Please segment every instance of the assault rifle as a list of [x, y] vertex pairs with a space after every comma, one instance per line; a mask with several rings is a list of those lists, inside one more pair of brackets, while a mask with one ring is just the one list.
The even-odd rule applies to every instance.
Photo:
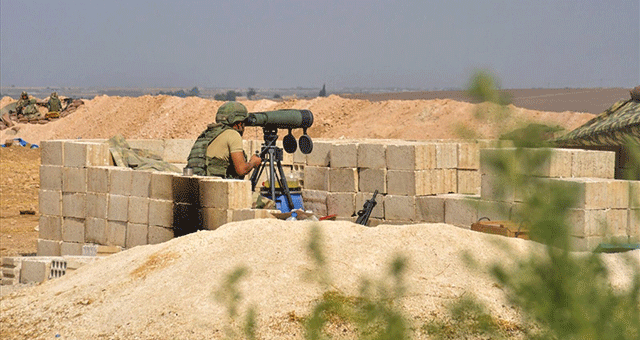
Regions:
[[373, 209], [376, 205], [377, 203], [375, 200], [377, 193], [378, 195], [378, 190], [375, 190], [375, 191], [371, 199], [366, 201], [363, 207], [363, 209], [358, 211], [357, 215], [359, 216], [356, 221], [355, 223], [360, 224], [366, 226], [368, 222], [370, 216]]

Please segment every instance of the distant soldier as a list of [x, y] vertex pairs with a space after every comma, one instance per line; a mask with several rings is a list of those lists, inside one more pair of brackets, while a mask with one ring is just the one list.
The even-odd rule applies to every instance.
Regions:
[[26, 91], [21, 92], [21, 98], [17, 101], [16, 106], [16, 113], [18, 118], [25, 117], [23, 118], [32, 119], [39, 118], [39, 112], [36, 106], [36, 99], [29, 98], [29, 97]]
[[47, 107], [50, 113], [58, 113], [62, 110], [62, 106], [61, 101], [58, 96], [56, 92], [52, 92], [50, 96], [49, 100], [47, 104]]

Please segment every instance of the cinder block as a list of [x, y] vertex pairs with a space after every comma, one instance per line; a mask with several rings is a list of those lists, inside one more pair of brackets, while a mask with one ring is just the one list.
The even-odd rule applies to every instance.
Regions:
[[328, 174], [329, 180], [329, 192], [352, 192], [354, 193], [358, 191], [358, 174], [356, 168], [329, 168]]
[[64, 167], [78, 167], [101, 166], [108, 166], [111, 155], [109, 152], [108, 144], [104, 143], [81, 142], [73, 141], [64, 142]]
[[607, 229], [605, 232], [605, 236], [622, 237], [628, 237], [628, 209], [606, 209], [606, 225]]
[[432, 195], [430, 196], [419, 196], [415, 198], [416, 210], [415, 214], [417, 222], [418, 221], [429, 223], [445, 223], [445, 198], [439, 195]]
[[109, 193], [110, 169], [109, 167], [88, 167], [87, 170], [87, 192], [102, 193]]
[[[165, 140], [155, 139], [127, 139], [127, 142], [130, 148], [134, 149], [138, 149], [147, 151], [159, 157], [163, 157], [165, 146]], [[193, 144], [193, 141], [190, 142]]]
[[128, 221], [129, 201], [129, 196], [110, 194], [108, 197], [108, 206], [107, 219], [111, 221]]
[[330, 154], [331, 148], [333, 143], [331, 141], [313, 140], [313, 151], [307, 155], [307, 165], [310, 166], [328, 167], [330, 163]]
[[86, 193], [62, 193], [62, 215], [65, 217], [86, 218]]
[[87, 218], [85, 222], [85, 243], [92, 243], [101, 244], [103, 245], [107, 243], [107, 236], [106, 232], [107, 226], [107, 220], [99, 218]]
[[129, 196], [128, 213], [128, 222], [136, 224], [149, 224], [149, 205], [150, 199], [143, 197], [139, 197]]
[[[370, 217], [375, 218], [384, 219], [384, 200], [385, 196], [381, 194], [377, 194], [375, 200], [376, 204], [373, 209], [371, 213]], [[355, 212], [357, 216], [358, 211], [363, 210], [364, 206], [366, 202], [372, 199], [373, 195], [372, 193], [357, 193], [355, 200]]]
[[96, 193], [88, 192], [86, 195], [86, 210], [87, 216], [85, 217], [90, 217], [103, 219], [107, 219], [108, 213], [108, 194], [104, 193]]
[[[502, 221], [511, 219], [511, 211], [514, 203], [510, 202], [488, 201], [482, 200], [474, 201], [474, 203], [477, 203], [477, 213], [478, 219], [485, 217], [492, 221]], [[471, 225], [469, 223], [469, 228]]]
[[174, 238], [174, 233], [172, 229], [159, 226], [151, 226], [150, 224], [148, 234], [148, 244], [156, 244], [168, 241]]
[[62, 240], [66, 242], [72, 242], [83, 243], [85, 236], [85, 220], [71, 217], [64, 217], [62, 221]]
[[613, 179], [615, 172], [615, 152], [573, 149], [572, 152], [572, 177], [580, 178], [581, 177], [596, 178]]
[[66, 193], [67, 192], [72, 192], [86, 193], [87, 189], [87, 169], [83, 168], [65, 167], [62, 170], [62, 191]]
[[306, 163], [307, 155], [302, 153], [299, 147], [298, 147], [296, 151], [293, 154], [293, 164], [296, 165], [306, 165]]
[[457, 191], [457, 170], [452, 168], [445, 168], [447, 169], [442, 169], [443, 179], [443, 189], [444, 193], [456, 193]]
[[167, 200], [173, 200], [173, 195], [172, 186], [173, 178], [174, 174], [169, 172], [151, 172], [150, 193], [150, 198], [154, 199]]
[[203, 207], [225, 209], [235, 209], [250, 208], [252, 199], [251, 185], [251, 181], [239, 180], [223, 179], [212, 177], [206, 177], [199, 180], [200, 205]]
[[163, 160], [172, 163], [186, 163], [187, 159], [195, 140], [187, 139], [165, 139], [164, 152], [161, 156]]
[[60, 191], [45, 190], [39, 189], [39, 209], [40, 213], [45, 215], [60, 216], [62, 215], [62, 192]]
[[436, 168], [445, 169], [454, 169], [458, 167], [458, 143], [445, 143], [439, 142], [435, 144], [436, 160]]
[[513, 162], [515, 159], [516, 148], [480, 148], [480, 171], [481, 175], [490, 175], [494, 176], [494, 177], [498, 175], [495, 166], [498, 163], [509, 162]]
[[136, 246], [148, 244], [148, 225], [144, 224], [132, 223], [127, 223], [126, 238], [125, 242], [126, 248], [132, 248]]
[[398, 170], [387, 170], [387, 192], [392, 195], [406, 195], [410, 196], [421, 195], [426, 195], [431, 193], [431, 183], [428, 182], [430, 179], [428, 171], [424, 171], [418, 170], [414, 171]]
[[376, 189], [380, 194], [384, 194], [388, 193], [387, 184], [387, 170], [378, 168], [360, 168], [358, 171], [358, 181], [359, 191], [362, 192], [373, 193]]
[[479, 171], [475, 170], [459, 170], [456, 172], [457, 176], [457, 193], [466, 194], [479, 195], [481, 187], [481, 176]]
[[82, 255], [82, 243], [65, 242], [61, 242], [61, 256], [77, 256]]
[[131, 187], [131, 196], [150, 198], [150, 189], [152, 173], [151, 171], [138, 170], [131, 173], [131, 178], [132, 182]]
[[327, 216], [328, 214], [327, 206], [326, 202], [305, 202], [304, 205], [305, 210], [313, 212], [316, 216], [320, 217]]
[[556, 183], [560, 183], [562, 188], [566, 190], [574, 190], [577, 200], [575, 208], [584, 209], [606, 209], [611, 207], [613, 201], [609, 196], [609, 182], [605, 180], [592, 178], [568, 178], [566, 179], [558, 179]]
[[443, 194], [448, 192], [445, 188], [445, 174], [444, 169], [431, 169], [429, 170], [425, 170], [424, 173], [426, 186], [424, 192], [425, 195], [432, 194]]
[[164, 227], [171, 227], [173, 220], [173, 201], [169, 200], [164, 200], [150, 199], [149, 204], [149, 225]]
[[242, 221], [251, 220], [256, 218], [256, 210], [258, 210], [259, 209], [254, 209], [248, 208], [250, 209], [238, 209], [232, 210], [232, 221]]
[[334, 214], [344, 217], [352, 217], [355, 213], [355, 192], [330, 192], [327, 196], [327, 212], [329, 215]]
[[2, 279], [1, 284], [4, 285], [14, 285], [20, 283], [20, 274], [22, 265], [22, 261], [24, 257], [5, 257], [2, 259], [1, 274]]
[[479, 170], [480, 164], [480, 144], [476, 142], [462, 142], [457, 144], [457, 150], [458, 158], [457, 162], [458, 166], [457, 167], [458, 169], [475, 170]]
[[106, 237], [107, 241], [106, 244], [109, 245], [124, 247], [126, 246], [126, 236], [127, 222], [119, 221], [108, 221], [106, 228]]
[[205, 229], [210, 230], [214, 230], [223, 225], [229, 222], [233, 221], [233, 210], [214, 208], [202, 208], [203, 224]]
[[315, 190], [303, 189], [302, 191], [303, 205], [305, 210], [315, 212], [313, 213], [321, 217], [327, 215], [327, 204], [326, 206], [328, 192], [326, 191]]
[[54, 216], [50, 215], [41, 215], [39, 219], [39, 238], [44, 239], [58, 241], [62, 240], [62, 217], [58, 215]]
[[40, 190], [45, 190], [62, 191], [62, 166], [46, 165], [41, 165], [39, 169], [40, 185]]
[[109, 169], [109, 185], [110, 183], [109, 193], [115, 195], [130, 195], [132, 186], [132, 176], [133, 170], [129, 168], [119, 167], [113, 167]]
[[316, 190], [329, 191], [329, 168], [322, 166], [323, 167], [315, 166], [305, 166], [304, 171], [304, 185], [305, 189]]
[[331, 145], [330, 158], [330, 168], [356, 168], [358, 165], [358, 144], [351, 142], [338, 142]]
[[640, 243], [640, 209], [628, 209], [628, 222], [627, 233], [629, 237], [630, 242]]
[[477, 222], [479, 218], [478, 211], [478, 204], [479, 200], [477, 198], [458, 194], [450, 194], [448, 195], [444, 195], [445, 199], [445, 223], [469, 229], [473, 223]]
[[389, 144], [387, 145], [386, 158], [387, 169], [392, 170], [422, 170], [435, 168], [437, 163], [436, 158], [435, 144], [431, 143], [399, 142], [400, 143]]
[[572, 209], [574, 208], [568, 210], [568, 223], [570, 227], [570, 235], [578, 237], [604, 236], [607, 222], [607, 214], [605, 209]]
[[[205, 177], [194, 176], [185, 176], [177, 175], [172, 177], [172, 188], [171, 190], [173, 194], [172, 200], [177, 203], [199, 204], [200, 197], [199, 188], [199, 178], [203, 178]], [[206, 177], [207, 180], [212, 180], [213, 177]]]
[[60, 140], [50, 140], [48, 141], [41, 141], [40, 145], [41, 159], [41, 165], [55, 165], [60, 166], [64, 165], [64, 141]]
[[42, 239], [37, 239], [37, 252], [38, 256], [61, 256], [61, 241], [48, 240]]
[[527, 149], [528, 157], [531, 159], [535, 157], [540, 157], [547, 160], [537, 169], [529, 169], [532, 173], [532, 175], [544, 177], [557, 178], [566, 178], [572, 176], [572, 157], [573, 151], [570, 149], [562, 149], [558, 148], [552, 149], [542, 148], [544, 149]]
[[481, 190], [480, 195], [483, 200], [494, 201], [513, 202], [515, 199], [515, 193], [512, 187], [503, 182], [502, 178], [489, 174], [482, 174], [481, 177]]
[[629, 208], [633, 209], [637, 209], [640, 208], [640, 181], [629, 181]]
[[39, 283], [48, 280], [51, 269], [51, 259], [26, 259], [22, 261], [22, 266], [20, 274], [20, 283], [26, 284], [27, 283]]
[[359, 143], [357, 147], [357, 168], [378, 169], [387, 169], [386, 160], [386, 145], [381, 143]]
[[415, 221], [415, 196], [408, 196], [386, 195], [384, 200], [383, 207], [385, 215], [385, 220], [390, 220]]

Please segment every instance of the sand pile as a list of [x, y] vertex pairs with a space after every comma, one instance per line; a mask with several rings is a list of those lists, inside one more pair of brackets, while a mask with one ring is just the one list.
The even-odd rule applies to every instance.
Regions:
[[[308, 132], [312, 138], [383, 138], [415, 140], [444, 139], [459, 138], [462, 126], [474, 133], [476, 138], [492, 139], [507, 131], [532, 122], [562, 126], [569, 132], [592, 118], [593, 114], [573, 112], [544, 112], [511, 107], [512, 116], [498, 120], [479, 119], [476, 111], [487, 113], [487, 117], [497, 115], [498, 108], [485, 104], [473, 104], [446, 99], [422, 100], [393, 100], [378, 102], [343, 98], [332, 94], [332, 96], [309, 99], [296, 99], [279, 102], [270, 100], [242, 101], [250, 111], [262, 111], [291, 108], [296, 109], [309, 109], [314, 113], [315, 122]], [[35, 144], [47, 139], [107, 139], [119, 133], [127, 139], [195, 139], [208, 123], [214, 122], [216, 110], [223, 102], [193, 97], [183, 98], [161, 95], [160, 96], [124, 97], [99, 96], [87, 101], [72, 114], [59, 120], [42, 125], [36, 124], [20, 124], [17, 135], [9, 130], [0, 131], [0, 141], [18, 137]], [[262, 132], [255, 128], [248, 128], [245, 137], [249, 139], [262, 139]], [[5, 105], [11, 102], [11, 98], [5, 97], [0, 103]]]
[[[303, 339], [302, 327], [294, 319], [308, 314], [310, 307], [322, 292], [321, 286], [304, 278], [315, 267], [307, 253], [311, 223], [274, 220], [255, 220], [228, 224], [215, 231], [198, 232], [161, 244], [136, 247], [85, 266], [70, 274], [35, 287], [18, 291], [2, 300], [1, 318], [3, 339], [53, 338], [58, 334], [64, 339], [203, 339], [222, 338], [227, 320], [224, 307], [213, 298], [227, 274], [237, 267], [246, 267], [249, 275], [238, 285], [242, 293], [241, 314], [251, 305], [259, 312], [259, 332], [264, 338]], [[505, 301], [504, 293], [485, 272], [469, 269], [460, 257], [467, 251], [485, 265], [497, 260], [507, 264], [515, 255], [505, 255], [500, 244], [510, 245], [516, 255], [542, 251], [541, 246], [534, 242], [479, 233], [443, 224], [430, 224], [368, 228], [347, 222], [319, 222], [324, 241], [324, 248], [333, 284], [331, 289], [356, 296], [362, 278], [377, 279], [385, 277], [391, 261], [398, 255], [408, 257], [408, 269], [405, 280], [408, 290], [405, 298], [398, 302], [412, 321], [418, 325], [442, 313], [447, 303], [464, 294], [474, 294], [488, 305], [497, 317], [507, 321], [517, 320], [518, 312]], [[608, 265], [618, 269], [611, 281], [615, 287], [628, 285], [621, 255], [605, 255]], [[640, 251], [635, 251], [632, 258], [640, 264]]]

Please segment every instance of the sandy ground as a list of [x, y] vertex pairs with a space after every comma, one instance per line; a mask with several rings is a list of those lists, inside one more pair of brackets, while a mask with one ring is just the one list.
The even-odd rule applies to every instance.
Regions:
[[[270, 220], [256, 220], [228, 224], [215, 231], [204, 231], [184, 236], [162, 244], [137, 247], [103, 259], [60, 278], [32, 287], [11, 291], [3, 288], [0, 310], [0, 339], [216, 339], [224, 337], [224, 329], [229, 323], [223, 306], [214, 299], [214, 293], [232, 269], [243, 266], [250, 272], [239, 286], [243, 295], [240, 313], [252, 305], [258, 309], [259, 334], [262, 339], [302, 339], [303, 330], [299, 322], [322, 292], [320, 286], [303, 278], [314, 267], [306, 252], [311, 223]], [[462, 255], [468, 252], [485, 265], [497, 260], [508, 265], [510, 260], [543, 251], [535, 242], [482, 234], [444, 224], [429, 224], [368, 228], [346, 222], [320, 221], [332, 284], [330, 289], [356, 296], [362, 278], [377, 279], [385, 276], [390, 261], [398, 254], [410, 259], [405, 281], [408, 288], [407, 295], [398, 302], [415, 327], [415, 338], [426, 338], [419, 327], [435, 316], [442, 315], [448, 303], [465, 294], [473, 294], [488, 305], [495, 317], [506, 322], [518, 322], [519, 311], [505, 301], [505, 293], [484, 270], [472, 270], [463, 263]], [[458, 132], [463, 124], [476, 133], [478, 138], [495, 138], [503, 131], [530, 122], [560, 125], [569, 131], [592, 118], [592, 114], [576, 112], [545, 112], [512, 107], [513, 114], [501, 120], [485, 121], [477, 119], [477, 112], [497, 112], [497, 108], [448, 99], [372, 101], [331, 97], [277, 102], [267, 100], [243, 102], [252, 112], [285, 108], [309, 109], [315, 114], [315, 123], [308, 133], [314, 138], [393, 138], [415, 140], [459, 138]], [[88, 101], [72, 115], [45, 125], [22, 124], [15, 135], [7, 129], [0, 133], [0, 140], [19, 137], [31, 143], [60, 138], [109, 138], [118, 133], [128, 139], [149, 138], [195, 138], [213, 118], [220, 102], [202, 99], [155, 96], [132, 98], [102, 96]], [[32, 170], [37, 167], [37, 149], [23, 149], [19, 151], [2, 150], [2, 208], [0, 238], [3, 256], [16, 253], [17, 244], [6, 242], [22, 230], [33, 237], [37, 222], [15, 212], [25, 208], [37, 209], [37, 178]], [[629, 276], [621, 255], [602, 255], [612, 272], [611, 285], [617, 288], [625, 288]], [[346, 339], [354, 334], [348, 325], [335, 325], [334, 331]], [[244, 137], [260, 140], [262, 132], [249, 129]], [[8, 195], [24, 185], [29, 189], [15, 197]], [[640, 250], [627, 254], [640, 264]], [[506, 255], [501, 244], [508, 244], [514, 252]], [[11, 166], [24, 166], [24, 174]], [[0, 105], [5, 105], [12, 99], [3, 98]]]

